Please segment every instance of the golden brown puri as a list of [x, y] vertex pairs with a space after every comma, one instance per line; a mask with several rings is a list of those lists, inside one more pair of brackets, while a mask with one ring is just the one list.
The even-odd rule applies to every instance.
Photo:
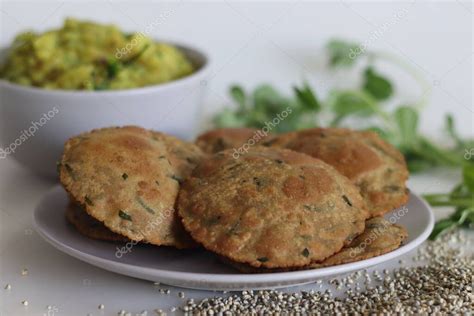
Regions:
[[69, 222], [83, 235], [90, 238], [100, 240], [116, 242], [126, 242], [129, 240], [127, 238], [119, 234], [117, 234], [111, 231], [99, 221], [91, 216], [83, 209], [78, 205], [71, 201], [68, 206], [66, 210], [66, 217]]
[[382, 215], [406, 203], [408, 199], [408, 191], [405, 183], [408, 177], [408, 172], [403, 155], [395, 148], [380, 138], [376, 133], [368, 131], [356, 131], [338, 128], [315, 128], [279, 135], [275, 140], [271, 140], [263, 145], [281, 147], [301, 152], [322, 160], [336, 168], [339, 172], [346, 176], [358, 186], [372, 217]]
[[349, 246], [345, 247], [338, 253], [328, 258], [319, 264], [316, 263], [309, 266], [311, 268], [324, 267], [359, 261], [379, 256], [392, 251], [400, 247], [404, 240], [407, 238], [408, 234], [405, 228], [397, 224], [393, 224], [381, 217], [375, 217], [367, 220], [365, 231], [355, 239], [353, 241]]
[[222, 151], [203, 161], [183, 184], [178, 199], [178, 210], [186, 229], [196, 241], [200, 243], [207, 249], [236, 262], [246, 263], [255, 267], [280, 268], [304, 266], [316, 261], [321, 261], [337, 252], [363, 231], [368, 213], [364, 208], [364, 203], [357, 189], [349, 180], [338, 173], [335, 169], [323, 162], [306, 155], [289, 150], [256, 146], [246, 154], [235, 160], [231, 150]]
[[174, 206], [179, 188], [179, 181], [185, 177], [183, 170], [190, 172], [190, 168], [174, 168], [172, 162], [176, 159], [167, 149], [167, 142], [163, 141], [164, 135], [157, 137], [157, 133], [137, 127], [129, 126], [99, 129], [71, 138], [66, 142], [64, 152], [59, 165], [60, 181], [68, 193], [93, 217], [101, 222], [112, 231], [135, 241], [143, 241], [158, 245], [168, 245], [183, 248], [194, 244], [189, 236], [184, 230], [174, 210]]
[[175, 174], [179, 177], [181, 177], [180, 181], [181, 181], [190, 174], [200, 161], [204, 158], [205, 154], [196, 144], [187, 142], [172, 136], [163, 133], [152, 131], [153, 137], [156, 140], [163, 142], [165, 146], [168, 153], [167, 159], [168, 159], [171, 166], [175, 171]]
[[217, 152], [228, 149], [237, 149], [253, 138], [256, 144], [258, 144], [265, 139], [270, 137], [260, 130], [251, 128], [222, 128], [211, 130], [200, 135], [196, 140], [196, 144], [205, 152], [209, 154], [217, 153]]
[[[365, 231], [339, 252], [319, 263], [314, 263], [298, 269], [311, 269], [337, 265], [341, 264], [354, 262], [379, 256], [387, 253], [399, 248], [408, 235], [406, 229], [400, 225], [392, 224], [381, 217], [375, 217], [367, 221]], [[244, 264], [231, 261], [223, 258], [223, 262], [232, 266], [244, 273], [267, 273], [291, 271], [296, 269], [273, 269], [257, 268]]]

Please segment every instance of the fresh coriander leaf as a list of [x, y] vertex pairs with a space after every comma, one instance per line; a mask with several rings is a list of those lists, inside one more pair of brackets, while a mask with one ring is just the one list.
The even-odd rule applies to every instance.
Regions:
[[368, 116], [373, 115], [377, 106], [376, 101], [368, 94], [363, 92], [346, 90], [347, 91], [334, 91], [331, 95], [329, 101], [329, 105], [333, 111], [336, 115], [336, 120], [334, 121], [339, 121], [343, 118], [350, 115], [364, 116]]
[[[275, 119], [278, 115], [287, 110], [287, 108], [291, 106], [293, 100], [287, 98], [283, 96], [271, 86], [267, 85], [261, 85], [256, 88], [252, 94], [253, 100], [253, 106], [251, 110], [246, 112], [245, 117], [248, 127], [261, 128], [267, 123]], [[272, 131], [276, 131], [280, 124], [277, 124]]]
[[266, 107], [271, 108], [279, 104], [287, 102], [280, 94], [279, 92], [275, 90], [272, 86], [265, 84], [259, 86], [254, 90], [253, 95], [255, 108], [260, 108], [261, 109]]
[[246, 96], [244, 91], [242, 87], [237, 85], [233, 85], [230, 89], [230, 92], [229, 92], [234, 101], [240, 106], [240, 109], [245, 109], [246, 105]]
[[227, 108], [220, 113], [214, 117], [214, 124], [218, 127], [240, 127], [247, 126], [247, 121], [245, 117], [246, 116], [241, 116], [231, 110], [231, 109]]
[[397, 108], [394, 114], [394, 117], [399, 129], [400, 137], [400, 143], [402, 147], [413, 147], [417, 139], [418, 114], [416, 110], [411, 107], [407, 106], [402, 106]]
[[288, 132], [302, 129], [315, 127], [317, 124], [317, 113], [318, 112], [306, 109], [303, 109], [301, 105], [290, 103], [285, 110], [287, 115], [284, 119], [280, 120], [278, 124], [272, 129], [272, 132], [282, 133], [283, 132]]
[[307, 83], [304, 83], [303, 87], [301, 88], [296, 87], [296, 86], [293, 88], [296, 95], [297, 99], [300, 103], [304, 109], [311, 110], [318, 112], [321, 110], [321, 106], [314, 93]]
[[393, 93], [393, 88], [391, 82], [385, 78], [381, 75], [376, 73], [372, 67], [368, 67], [364, 73], [364, 80], [363, 89], [370, 94], [377, 100], [385, 100], [389, 98]]
[[358, 44], [338, 39], [334, 39], [329, 42], [326, 47], [328, 52], [329, 56], [330, 65], [334, 67], [337, 66], [349, 66], [353, 65], [356, 61], [358, 57], [360, 57], [363, 53]]

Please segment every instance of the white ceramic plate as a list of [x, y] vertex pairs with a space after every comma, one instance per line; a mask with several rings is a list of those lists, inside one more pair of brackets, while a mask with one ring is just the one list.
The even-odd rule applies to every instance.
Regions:
[[408, 204], [404, 207], [387, 214], [386, 218], [407, 227], [409, 236], [404, 245], [396, 250], [381, 256], [357, 262], [324, 268], [291, 272], [259, 274], [242, 274], [223, 264], [212, 254], [201, 250], [189, 250], [181, 251], [171, 248], [146, 245], [128, 245], [130, 252], [118, 252], [118, 249], [127, 249], [127, 243], [115, 243], [93, 240], [85, 237], [78, 233], [66, 220], [64, 215], [68, 202], [67, 195], [59, 185], [45, 195], [37, 207], [34, 214], [34, 225], [39, 234], [48, 242], [61, 251], [88, 263], [113, 272], [134, 277], [181, 287], [197, 289], [214, 290], [235, 290], [285, 287], [310, 283], [320, 278], [349, 272], [369, 267], [395, 258], [417, 247], [429, 236], [434, 224], [433, 213], [425, 202], [416, 195], [412, 193]]

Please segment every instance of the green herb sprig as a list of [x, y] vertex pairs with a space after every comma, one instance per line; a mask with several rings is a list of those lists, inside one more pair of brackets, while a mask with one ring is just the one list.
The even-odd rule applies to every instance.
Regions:
[[271, 86], [267, 84], [259, 85], [251, 94], [247, 94], [241, 86], [235, 85], [230, 87], [230, 95], [237, 105], [236, 109], [226, 108], [214, 118], [214, 123], [219, 127], [241, 127], [245, 126], [249, 127], [262, 128], [266, 123], [271, 121], [290, 106], [292, 113], [279, 123], [272, 132], [286, 132], [298, 129], [313, 127], [318, 119], [317, 114], [321, 111], [321, 106], [312, 89], [306, 83], [299, 87], [294, 87], [295, 96], [292, 98], [284, 96]]
[[423, 197], [433, 206], [451, 206], [455, 207], [455, 212], [450, 217], [441, 220], [437, 222], [430, 236], [431, 240], [435, 238], [444, 231], [450, 229], [457, 227], [469, 227], [473, 228], [474, 224], [474, 165], [465, 165], [463, 168], [463, 177], [462, 182], [455, 187], [450, 193], [432, 194], [427, 194]]
[[[451, 146], [443, 147], [419, 132], [419, 119], [421, 111], [428, 102], [428, 93], [423, 93], [419, 99], [408, 104], [403, 103], [389, 109], [387, 103], [394, 103], [396, 91], [396, 84], [378, 71], [375, 64], [380, 60], [393, 63], [411, 75], [420, 86], [420, 91], [429, 91], [429, 86], [421, 75], [404, 61], [384, 52], [358, 51], [359, 44], [340, 40], [332, 40], [326, 45], [330, 69], [355, 67], [362, 64], [361, 85], [353, 89], [333, 89], [325, 99], [320, 98], [314, 90], [305, 82], [300, 86], [293, 87], [293, 96], [285, 96], [270, 85], [264, 84], [256, 87], [253, 92], [248, 93], [239, 84], [230, 87], [230, 96], [237, 105], [237, 108], [226, 108], [214, 117], [214, 124], [218, 127], [246, 127], [263, 128], [270, 121], [289, 107], [293, 111], [271, 131], [277, 133], [326, 125], [335, 127], [348, 126], [348, 122], [354, 122], [376, 132], [383, 138], [398, 148], [404, 154], [410, 172], [419, 172], [438, 167], [447, 167], [464, 168], [464, 174], [470, 174], [474, 157], [464, 158], [465, 149], [474, 148], [474, 140], [461, 139], [455, 128], [455, 122], [452, 116], [448, 114], [445, 120], [445, 131], [451, 142]], [[438, 195], [427, 195], [427, 201], [434, 205], [456, 206], [456, 211], [450, 218], [437, 224], [433, 234], [435, 235], [447, 228], [472, 223], [472, 191], [464, 190]], [[465, 185], [466, 176], [464, 176], [462, 187], [473, 188]], [[464, 201], [471, 200], [470, 204]], [[461, 199], [460, 192], [464, 194]]]

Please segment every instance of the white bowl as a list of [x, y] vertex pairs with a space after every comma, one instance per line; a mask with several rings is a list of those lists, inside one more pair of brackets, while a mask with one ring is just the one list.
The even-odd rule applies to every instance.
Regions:
[[208, 57], [199, 50], [185, 46], [175, 44], [192, 62], [197, 69], [195, 73], [180, 79], [166, 83], [134, 89], [99, 91], [84, 91], [50, 90], [19, 85], [0, 79], [0, 160], [10, 156], [37, 174], [50, 177], [56, 177], [56, 163], [62, 152], [64, 142], [70, 137], [91, 129], [112, 126], [136, 125], [161, 131], [187, 139], [193, 136], [197, 127], [199, 114], [206, 88], [209, 65]]

